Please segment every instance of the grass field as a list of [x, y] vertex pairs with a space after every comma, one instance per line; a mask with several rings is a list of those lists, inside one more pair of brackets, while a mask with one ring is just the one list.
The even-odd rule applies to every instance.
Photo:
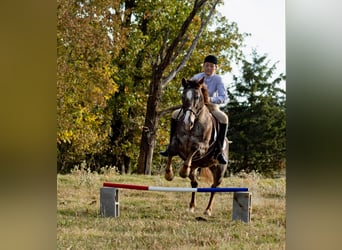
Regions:
[[[251, 220], [249, 224], [238, 221], [232, 221], [232, 213], [233, 193], [217, 193], [211, 217], [203, 215], [210, 193], [197, 193], [197, 210], [193, 213], [189, 213], [187, 209], [190, 199], [191, 193], [161, 192], [141, 191], [124, 189], [120, 189], [120, 216], [116, 218], [104, 218], [99, 215], [99, 191], [104, 181], [152, 186], [191, 187], [188, 180], [177, 177], [171, 182], [166, 181], [163, 176], [117, 175], [114, 171], [108, 171], [101, 175], [84, 170], [76, 170], [68, 175], [57, 175], [57, 249], [187, 249], [252, 249], [285, 249], [285, 227], [286, 221], [285, 212], [286, 196], [285, 198], [286, 178], [267, 179], [255, 174], [238, 177], [225, 178], [221, 187], [248, 187], [252, 194], [252, 205]], [[208, 187], [207, 183], [201, 182], [199, 187]], [[197, 220], [196, 217], [202, 217], [207, 220]]]

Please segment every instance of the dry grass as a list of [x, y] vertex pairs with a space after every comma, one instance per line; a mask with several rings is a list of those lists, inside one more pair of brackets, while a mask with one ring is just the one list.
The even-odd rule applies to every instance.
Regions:
[[[189, 181], [178, 177], [170, 183], [161, 176], [144, 176], [130, 175], [122, 176], [110, 171], [102, 175], [90, 173], [85, 170], [75, 170], [71, 175], [57, 175], [57, 249], [188, 249], [273, 249], [285, 249], [285, 178], [271, 179], [264, 179], [257, 175], [248, 175], [243, 178], [235, 177], [225, 178], [221, 187], [232, 186], [249, 187], [252, 194], [252, 207], [251, 222], [247, 224], [239, 221], [232, 221], [232, 194], [226, 193], [217, 193], [212, 216], [207, 218], [203, 213], [209, 198], [210, 193], [197, 193], [197, 210], [191, 214], [187, 210], [191, 193], [159, 192], [154, 192], [120, 189], [120, 217], [114, 218], [104, 218], [99, 215], [99, 191], [104, 181], [156, 186], [190, 187]], [[208, 219], [204, 221], [195, 220], [200, 216]], [[207, 183], [201, 183], [199, 187], [207, 187]]]

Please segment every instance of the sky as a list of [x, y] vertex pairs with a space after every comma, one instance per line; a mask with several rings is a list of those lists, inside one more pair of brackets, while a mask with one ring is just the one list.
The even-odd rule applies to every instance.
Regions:
[[[286, 74], [285, 43], [285, 0], [225, 0], [223, 6], [219, 6], [218, 9], [229, 21], [233, 21], [237, 23], [240, 32], [250, 33], [252, 35], [245, 39], [245, 42], [247, 46], [244, 50], [245, 54], [251, 54], [253, 48], [257, 50], [258, 54], [263, 56], [265, 53], [270, 61], [270, 66], [277, 62], [276, 66], [277, 70], [276, 74], [278, 75], [282, 73]], [[285, 82], [281, 84], [285, 89]]]

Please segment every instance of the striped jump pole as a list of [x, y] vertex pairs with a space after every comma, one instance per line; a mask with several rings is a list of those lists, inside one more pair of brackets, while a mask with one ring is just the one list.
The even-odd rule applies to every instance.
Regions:
[[248, 223], [250, 221], [251, 199], [251, 194], [248, 190], [248, 188], [242, 187], [232, 187], [210, 188], [195, 188], [173, 187], [147, 186], [142, 185], [126, 184], [118, 183], [104, 182], [103, 186], [100, 190], [100, 215], [107, 217], [119, 217], [119, 189], [129, 189], [147, 191], [175, 192], [234, 192], [233, 203], [233, 207], [232, 220], [241, 220]]
[[116, 183], [104, 182], [102, 187], [110, 187], [117, 188], [130, 189], [139, 190], [152, 191], [173, 192], [248, 192], [248, 188], [234, 187], [211, 188], [194, 188], [174, 187], [166, 187], [150, 186], [136, 185], [126, 184]]

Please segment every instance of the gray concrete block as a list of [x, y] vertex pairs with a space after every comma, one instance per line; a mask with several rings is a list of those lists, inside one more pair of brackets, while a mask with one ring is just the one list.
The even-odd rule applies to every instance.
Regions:
[[249, 192], [235, 192], [233, 198], [233, 207], [232, 220], [240, 220], [244, 222], [249, 223], [251, 218], [250, 219], [251, 209], [251, 193]]
[[100, 190], [100, 215], [106, 217], [118, 217], [120, 213], [119, 210], [119, 189], [114, 188], [110, 187], [101, 187]]

